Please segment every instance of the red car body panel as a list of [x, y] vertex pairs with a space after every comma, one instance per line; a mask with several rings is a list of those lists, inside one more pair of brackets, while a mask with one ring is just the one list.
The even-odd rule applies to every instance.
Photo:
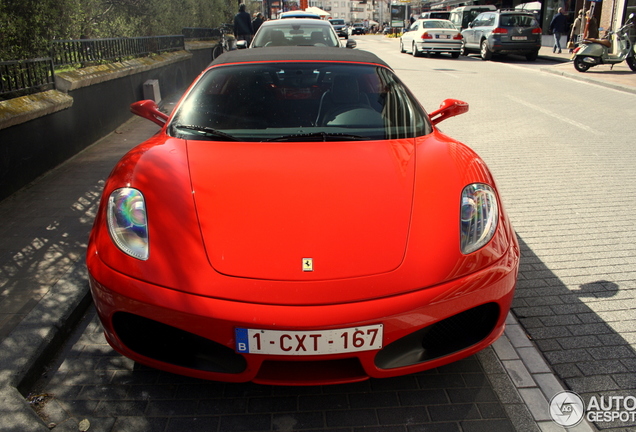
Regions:
[[[412, 206], [414, 162], [413, 139], [408, 142], [362, 142], [246, 143], [189, 141], [188, 151], [195, 201], [208, 256], [214, 269], [223, 274], [245, 278], [300, 281], [338, 279], [383, 273], [396, 269], [401, 263], [405, 253]], [[304, 257], [313, 257], [314, 272], [301, 272]]]
[[[337, 371], [321, 371], [313, 369], [311, 373], [290, 374], [289, 370], [274, 374], [260, 373], [262, 363], [267, 360], [289, 363], [287, 356], [246, 355], [248, 366], [242, 374], [223, 374], [195, 370], [167, 364], [142, 356], [127, 348], [117, 336], [112, 326], [112, 314], [117, 311], [126, 311], [185, 328], [189, 331], [234, 348], [234, 328], [243, 326], [254, 328], [286, 328], [292, 330], [337, 328], [345, 326], [384, 323], [385, 345], [410, 333], [415, 328], [423, 327], [445, 318], [457, 310], [464, 310], [493, 300], [504, 310], [508, 310], [512, 300], [517, 277], [518, 251], [511, 247], [508, 254], [490, 268], [452, 282], [402, 295], [362, 302], [328, 305], [295, 307], [236, 302], [195, 296], [148, 284], [113, 271], [98, 263], [99, 257], [96, 253], [89, 256], [91, 268], [105, 270], [91, 276], [91, 290], [99, 309], [108, 342], [119, 352], [142, 363], [169, 371], [199, 378], [233, 382], [253, 381], [265, 384], [292, 385], [328, 384], [359, 381], [371, 377], [382, 378], [402, 375], [440, 366], [474, 354], [494, 342], [503, 333], [505, 314], [500, 318], [491, 334], [484, 340], [468, 349], [422, 364], [392, 369], [380, 369], [374, 363], [375, 351], [330, 355], [329, 359], [358, 358], [363, 369], [362, 373], [337, 375]], [[307, 356], [299, 360], [307, 362], [323, 360], [325, 356]], [[123, 293], [111, 287], [126, 287]]]
[[[191, 144], [159, 134], [150, 141], [132, 150], [116, 167], [104, 189], [104, 198], [119, 187], [126, 185], [144, 191], [148, 216], [151, 260], [143, 261], [130, 257], [114, 247], [107, 229], [97, 229], [92, 233], [101, 259], [108, 266], [132, 277], [149, 283], [203, 296], [256, 303], [309, 305], [359, 301], [411, 291], [460, 277], [500, 258], [511, 245], [504, 217], [493, 240], [477, 254], [464, 255], [460, 253], [458, 221], [461, 189], [467, 184], [477, 182], [492, 184], [492, 178], [482, 161], [468, 148], [439, 133], [420, 139], [413, 147], [399, 141], [380, 151], [402, 151], [404, 163], [400, 166], [394, 158], [395, 190], [402, 189], [403, 200], [412, 199], [411, 209], [401, 203], [402, 221], [397, 233], [394, 227], [386, 227], [387, 233], [399, 235], [398, 247], [386, 234], [374, 240], [373, 250], [391, 250], [396, 258], [380, 271], [366, 273], [378, 273], [378, 280], [372, 284], [359, 277], [365, 275], [364, 270], [352, 271], [338, 277], [332, 275], [348, 263], [332, 262], [333, 271], [329, 274], [328, 259], [323, 266], [318, 258], [317, 271], [309, 273], [303, 281], [331, 280], [319, 289], [299, 289], [298, 281], [306, 275], [301, 270], [302, 258], [328, 256], [329, 250], [348, 245], [323, 243], [322, 249], [278, 251], [280, 243], [273, 238], [270, 245], [261, 243], [260, 257], [251, 255], [244, 265], [260, 267], [259, 260], [275, 265], [269, 259], [275, 252], [289, 254], [286, 274], [297, 274], [296, 279], [279, 280], [276, 290], [264, 289], [259, 277], [225, 277], [208, 261], [204, 236], [215, 229], [208, 222], [197, 219], [197, 211], [212, 214], [214, 206], [230, 206], [232, 191], [245, 186], [222, 182], [228, 192], [203, 191], [197, 194], [198, 186], [192, 186], [188, 174], [188, 157], [186, 148]], [[266, 222], [272, 225], [293, 226], [293, 221], [286, 223], [285, 214], [296, 214], [295, 219], [310, 220], [312, 209], [331, 208], [329, 195], [309, 197], [315, 202], [305, 216], [298, 214], [308, 207], [295, 206], [296, 200], [304, 201], [303, 197], [296, 198], [285, 207], [283, 201], [278, 201], [275, 216]], [[249, 172], [241, 168], [234, 174], [224, 171], [225, 178], [235, 179], [240, 175], [249, 179], [245, 184], [271, 184], [270, 176], [278, 177], [280, 152], [272, 152], [273, 160], [266, 160], [260, 155], [263, 168]], [[239, 246], [253, 245], [254, 237], [271, 235], [267, 223], [258, 226], [262, 233], [247, 227], [243, 233], [236, 229], [230, 233]], [[382, 229], [381, 223], [371, 215], [371, 221], [361, 216], [357, 222], [362, 232]], [[414, 198], [410, 198], [409, 172], [416, 158], [418, 166], [414, 181]], [[318, 235], [334, 241], [343, 234], [340, 225], [334, 234], [325, 229]], [[269, 191], [259, 189], [266, 199], [276, 202], [277, 188]], [[376, 206], [376, 212], [391, 221], [396, 216], [386, 216], [394, 207], [387, 206], [383, 212]], [[295, 153], [300, 166], [308, 156], [317, 157], [309, 151], [309, 155]], [[341, 200], [344, 210], [341, 214], [358, 211]], [[304, 229], [298, 223], [285, 242]], [[95, 226], [106, 226], [99, 214]], [[356, 258], [339, 255], [342, 259], [357, 262]], [[210, 146], [229, 144], [204, 142]], [[339, 218], [326, 215], [331, 222]], [[286, 159], [292, 166], [297, 161]], [[174, 268], [185, 269], [176, 273]]]

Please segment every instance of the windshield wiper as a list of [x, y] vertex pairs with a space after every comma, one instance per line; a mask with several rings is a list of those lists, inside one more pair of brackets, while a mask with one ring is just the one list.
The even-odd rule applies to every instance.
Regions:
[[234, 141], [239, 141], [237, 138], [231, 135], [209, 127], [196, 125], [177, 124], [173, 124], [172, 127], [174, 129], [185, 129], [204, 133], [211, 136], [219, 137]]
[[322, 138], [322, 141], [352, 140], [364, 140], [368, 138], [362, 136], [342, 133], [336, 133], [316, 132], [314, 133], [298, 134], [294, 134], [286, 135], [275, 138], [264, 140], [264, 142], [281, 141], [302, 140], [308, 138]]

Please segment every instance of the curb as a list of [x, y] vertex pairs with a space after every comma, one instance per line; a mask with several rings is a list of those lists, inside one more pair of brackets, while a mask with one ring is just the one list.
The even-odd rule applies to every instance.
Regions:
[[634, 94], [636, 94], [636, 87], [629, 86], [613, 83], [606, 80], [596, 79], [592, 77], [586, 76], [585, 73], [572, 73], [552, 68], [540, 68], [541, 71], [573, 79], [578, 81], [585, 82], [602, 86], [609, 88]]
[[[512, 312], [509, 312], [506, 321], [506, 328], [503, 335], [491, 346], [494, 352], [494, 358], [488, 358], [489, 354], [486, 350], [477, 354], [490, 379], [496, 381], [492, 383], [493, 387], [518, 431], [528, 431], [534, 429], [533, 425], [539, 431], [567, 431], [552, 420], [550, 413], [550, 400], [557, 394], [566, 390], [554, 373], [538, 349], [529, 337]], [[585, 419], [574, 428], [568, 428], [567, 432], [593, 432], [598, 430]]]
[[43, 421], [31, 407], [20, 390], [27, 391], [40, 376], [45, 366], [57, 352], [91, 303], [88, 282], [87, 270], [82, 260], [76, 263], [51, 289], [0, 345], [0, 417], [2, 421], [0, 428], [1, 432], [50, 431]]

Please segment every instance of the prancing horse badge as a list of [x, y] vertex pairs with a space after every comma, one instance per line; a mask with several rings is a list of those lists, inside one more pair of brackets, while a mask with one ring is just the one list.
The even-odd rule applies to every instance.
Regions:
[[303, 272], [312, 272], [313, 270], [313, 258], [303, 258], [302, 261], [302, 268]]

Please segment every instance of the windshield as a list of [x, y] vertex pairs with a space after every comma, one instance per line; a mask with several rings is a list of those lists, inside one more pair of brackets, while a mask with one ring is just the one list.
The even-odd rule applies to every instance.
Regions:
[[255, 48], [274, 46], [315, 46], [340, 47], [339, 40], [329, 25], [319, 25], [311, 23], [300, 24], [296, 23], [288, 23], [281, 22], [274, 26], [264, 27], [260, 29], [250, 47]]
[[423, 28], [440, 28], [455, 29], [455, 27], [450, 21], [444, 20], [424, 20], [423, 23]]
[[210, 69], [197, 83], [187, 96], [172, 120], [168, 130], [170, 135], [188, 139], [210, 140], [267, 141], [283, 140], [294, 141], [377, 140], [417, 137], [430, 133], [431, 127], [427, 116], [411, 95], [392, 72], [386, 68], [368, 65], [350, 65], [318, 62], [314, 63], [298, 63], [225, 65]]
[[506, 15], [502, 14], [500, 20], [500, 26], [529, 27], [538, 27], [538, 24], [533, 16], [527, 15], [518, 15], [508, 14]]
[[343, 25], [345, 24], [344, 20], [340, 19], [333, 19], [328, 21], [333, 25]]

